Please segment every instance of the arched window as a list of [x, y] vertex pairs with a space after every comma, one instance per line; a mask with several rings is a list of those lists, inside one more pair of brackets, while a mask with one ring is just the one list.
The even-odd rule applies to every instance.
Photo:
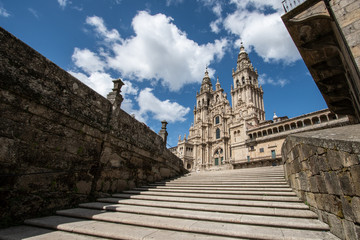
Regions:
[[220, 118], [221, 117], [217, 116], [215, 118], [215, 124], [219, 124], [220, 122]]
[[245, 77], [243, 75], [242, 80], [242, 84], [245, 84]]
[[236, 81], [236, 86], [239, 86], [240, 84], [238, 78]]
[[216, 139], [219, 139], [220, 137], [220, 130], [218, 127], [216, 130]]
[[305, 119], [304, 122], [304, 126], [310, 126], [311, 124], [311, 123], [310, 119]]
[[325, 115], [321, 115], [320, 118], [321, 123], [326, 122], [328, 122], [327, 116]]

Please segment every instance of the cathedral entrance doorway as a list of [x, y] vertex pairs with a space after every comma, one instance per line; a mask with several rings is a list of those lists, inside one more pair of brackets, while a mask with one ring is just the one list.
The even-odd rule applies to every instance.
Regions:
[[215, 166], [222, 165], [223, 163], [223, 150], [222, 148], [218, 148], [214, 153], [214, 164]]

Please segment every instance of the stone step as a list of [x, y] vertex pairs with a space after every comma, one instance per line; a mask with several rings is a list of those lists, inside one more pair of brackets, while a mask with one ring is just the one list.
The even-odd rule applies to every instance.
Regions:
[[122, 192], [125, 194], [145, 195], [158, 196], [162, 196], [183, 197], [202, 198], [223, 199], [229, 199], [248, 200], [269, 201], [295, 202], [301, 202], [297, 196], [266, 196], [265, 194], [261, 195], [252, 195], [230, 194], [232, 195], [226, 194], [212, 194], [188, 193], [166, 192], [157, 192], [145, 191], [131, 190], [130, 190]]
[[297, 195], [293, 192], [287, 192], [281, 191], [277, 192], [265, 191], [235, 191], [225, 190], [227, 191], [221, 190], [217, 190], [187, 189], [182, 189], [162, 188], [146, 188], [140, 187], [142, 188], [134, 188], [133, 190], [139, 191], [160, 192], [171, 192], [186, 193], [190, 193], [209, 194], [210, 196], [213, 194], [225, 194], [246, 195], [254, 195], [283, 196], [295, 196]]
[[278, 183], [282, 184], [286, 184], [288, 183], [284, 180], [261, 180], [257, 179], [251, 180], [226, 180], [217, 180], [211, 179], [205, 180], [207, 179], [199, 180], [195, 180], [197, 179], [193, 180], [180, 180], [164, 182], [156, 182], [159, 183], [180, 184], [191, 184], [196, 183], [194, 184], [200, 183], [204, 183], [219, 184], [223, 185], [224, 184], [239, 184], [245, 183], [255, 184], [253, 183], [262, 184], [276, 184]]
[[[113, 194], [113, 197], [119, 201], [122, 199], [139, 199], [143, 200], [162, 201], [174, 202], [197, 203], [201, 203], [219, 205], [245, 206], [264, 207], [288, 208], [291, 209], [309, 209], [309, 207], [302, 203], [294, 202], [290, 202], [268, 201], [263, 201], [245, 200], [215, 199], [208, 198], [208, 199], [199, 198], [183, 197], [157, 196], [135, 195], [127, 194]], [[106, 201], [106, 197], [105, 199], [98, 199], [98, 201]]]
[[58, 240], [62, 239], [71, 240], [91, 240], [110, 239], [108, 238], [95, 237], [93, 236], [80, 234], [68, 232], [53, 230], [37, 227], [22, 225], [24, 226], [20, 226], [12, 227], [0, 230], [0, 240], [18, 240], [22, 239], [43, 240], [50, 240], [48, 239], [54, 240], [58, 239]]
[[164, 185], [168, 186], [179, 185], [202, 185], [200, 186], [207, 185], [211, 185], [209, 186], [216, 185], [224, 185], [226, 186], [231, 185], [229, 186], [237, 185], [241, 186], [248, 185], [254, 185], [259, 186], [266, 185], [264, 186], [273, 185], [280, 186], [284, 185], [289, 186], [286, 181], [268, 182], [262, 182], [256, 181], [258, 182], [252, 181], [247, 182], [243, 181], [241, 182], [221, 181], [188, 181], [186, 182], [176, 182], [158, 183], [154, 183], [154, 185]]
[[[227, 213], [203, 211], [177, 209], [153, 207], [149, 207], [117, 204], [115, 205], [92, 203], [94, 204], [88, 203], [79, 206], [94, 209], [139, 214], [143, 214], [147, 215], [169, 217], [185, 219], [189, 219], [224, 222], [257, 225], [292, 228], [317, 230], [324, 231], [329, 230], [328, 225], [316, 219], [306, 218], [301, 219], [297, 218], [273, 216]], [[66, 212], [72, 211], [70, 209]]]
[[52, 216], [48, 217], [26, 220], [25, 223], [34, 226], [59, 230], [67, 232], [77, 233], [100, 237], [103, 238], [117, 239], [146, 240], [154, 239], [161, 240], [170, 240], [168, 239], [177, 240], [190, 239], [213, 240], [234, 240], [234, 238], [222, 236], [218, 236], [203, 234], [197, 234], [189, 232], [172, 231], [168, 230], [138, 226], [134, 226], [126, 224], [113, 223], [100, 221], [82, 219], [80, 218], [74, 218], [59, 216]]
[[148, 185], [152, 186], [179, 186], [198, 187], [204, 187], [208, 186], [217, 187], [246, 187], [253, 187], [272, 188], [289, 188], [289, 185], [286, 183], [279, 184], [281, 183], [273, 184], [253, 184], [249, 183], [239, 184], [233, 183], [235, 184], [221, 184], [215, 183], [217, 184], [207, 183], [198, 183], [188, 184], [184, 184], [178, 183], [180, 184], [174, 183], [155, 183], [151, 184]]
[[[245, 214], [260, 215], [275, 216], [279, 216], [299, 218], [317, 218], [317, 215], [313, 212], [309, 210], [299, 209], [289, 209], [279, 208], [263, 207], [243, 206], [223, 205], [219, 205], [199, 203], [187, 203], [177, 202], [155, 201], [147, 200], [129, 199], [107, 198], [103, 198], [97, 203], [100, 205], [109, 205], [111, 202], [111, 206], [117, 206], [120, 204], [124, 205], [139, 206], [144, 206], [177, 209], [194, 210], [215, 212], [230, 213]], [[85, 203], [79, 205], [82, 207], [89, 207], [89, 204], [92, 205], [96, 203]]]
[[190, 219], [181, 219], [177, 218], [135, 214], [118, 212], [106, 212], [99, 210], [79, 208], [66, 210], [58, 211], [59, 214], [75, 218], [81, 218], [106, 222], [113, 224], [115, 223], [146, 227], [157, 229], [164, 229], [174, 231], [190, 232], [204, 234], [211, 234], [213, 235], [246, 238], [273, 239], [280, 239], [287, 235], [297, 238], [311, 238], [326, 237], [330, 234], [321, 231], [305, 230], [287, 228], [275, 227], [270, 227], [258, 225], [250, 225], [238, 223], [237, 224], [214, 221], [206, 221]]
[[317, 215], [300, 201], [284, 179], [282, 167], [265, 167], [256, 169], [244, 169], [218, 172], [192, 173], [187, 176], [134, 189], [116, 194], [109, 198], [101, 198], [96, 202], [79, 204], [79, 208], [58, 211], [56, 216], [25, 220], [25, 223], [31, 226], [21, 226], [11, 229], [0, 230], [0, 239], [80, 239], [157, 239], [161, 240], [200, 239], [206, 240], [241, 239], [338, 239], [329, 232], [329, 226], [317, 220]]
[[211, 190], [218, 191], [216, 190], [236, 191], [277, 191], [292, 192], [292, 189], [288, 187], [275, 188], [251, 187], [238, 187], [240, 186], [235, 187], [231, 186], [225, 187], [213, 187], [209, 186], [198, 188], [200, 187], [190, 186], [192, 187], [187, 186], [183, 185], [185, 186], [143, 186], [143, 188], [148, 188], [167, 189], [188, 189], [207, 190]]

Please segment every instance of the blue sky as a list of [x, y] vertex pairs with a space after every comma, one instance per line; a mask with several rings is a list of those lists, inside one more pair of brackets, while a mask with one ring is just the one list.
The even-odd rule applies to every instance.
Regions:
[[258, 69], [259, 81], [263, 85], [266, 119], [272, 119], [274, 111], [279, 116], [292, 117], [322, 109], [327, 107], [280, 18], [283, 12], [280, 0], [89, 0], [0, 0], [0, 26], [4, 28], [62, 68], [67, 71], [104, 96], [112, 89], [112, 79], [122, 78], [125, 83], [122, 93], [125, 99], [122, 105], [123, 109], [148, 125], [157, 133], [161, 126], [160, 120], [168, 120], [169, 145], [175, 146], [179, 135], [188, 134], [188, 130], [193, 120], [193, 109], [198, 91], [207, 65], [214, 86], [217, 76], [230, 101], [230, 87], [232, 83], [232, 69], [236, 67], [236, 61], [241, 41], [243, 42], [253, 64]]

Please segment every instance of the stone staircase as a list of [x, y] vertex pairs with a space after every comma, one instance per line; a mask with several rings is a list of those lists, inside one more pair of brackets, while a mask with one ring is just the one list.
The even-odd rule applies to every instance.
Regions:
[[0, 239], [93, 239], [203, 239], [339, 239], [330, 233], [328, 225], [318, 220], [316, 214], [309, 210], [308, 206], [302, 203], [285, 181], [282, 166], [247, 169], [194, 173], [171, 181], [152, 184], [114, 195], [110, 198], [102, 198], [95, 202], [80, 204], [78, 208], [57, 211], [57, 215], [53, 216], [26, 220], [24, 225], [0, 230]]

